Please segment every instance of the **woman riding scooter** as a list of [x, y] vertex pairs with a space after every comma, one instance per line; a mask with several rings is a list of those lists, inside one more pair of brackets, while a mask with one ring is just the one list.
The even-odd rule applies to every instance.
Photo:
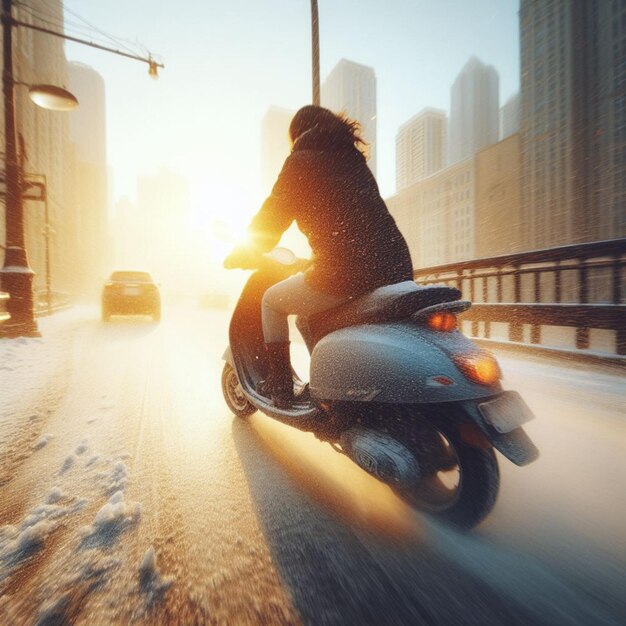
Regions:
[[248, 227], [249, 246], [235, 248], [223, 263], [226, 268], [240, 267], [245, 260], [272, 250], [293, 221], [307, 238], [312, 251], [312, 264], [304, 274], [297, 274], [269, 288], [265, 293], [262, 304], [263, 332], [269, 364], [269, 375], [258, 387], [259, 392], [272, 400], [276, 408], [288, 408], [294, 400], [293, 381], [290, 361], [288, 316], [293, 314], [305, 317], [333, 308], [346, 301], [379, 287], [411, 280], [413, 271], [408, 247], [381, 197], [374, 177], [367, 165], [358, 123], [319, 106], [309, 105], [298, 110], [290, 124], [289, 133], [292, 149], [270, 194]]

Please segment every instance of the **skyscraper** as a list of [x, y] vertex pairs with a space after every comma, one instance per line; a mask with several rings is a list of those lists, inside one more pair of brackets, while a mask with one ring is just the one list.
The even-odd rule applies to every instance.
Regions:
[[444, 111], [436, 109], [426, 108], [402, 125], [396, 136], [396, 191], [403, 189], [435, 173], [445, 165], [445, 141], [446, 115]]
[[553, 0], [549, 2], [522, 0], [520, 8], [521, 72], [521, 98], [522, 206], [526, 248], [538, 248], [626, 235], [626, 66], [626, 1], [588, 2], [584, 0]]
[[376, 175], [376, 79], [374, 69], [342, 58], [333, 69], [324, 82], [321, 89], [321, 99], [322, 105], [337, 113], [344, 112], [351, 118], [357, 120], [361, 125], [363, 137], [368, 144], [369, 159], [368, 163], [372, 172]]
[[106, 132], [105, 91], [104, 82], [100, 74], [90, 67], [81, 63], [69, 62], [68, 67], [69, 88], [79, 101], [81, 106], [70, 116], [70, 138], [75, 147], [77, 175], [77, 203], [80, 208], [77, 218], [78, 224], [80, 264], [84, 286], [97, 284], [112, 256], [108, 246], [108, 174], [106, 152]]
[[448, 163], [453, 164], [471, 157], [479, 150], [498, 141], [499, 133], [499, 77], [494, 67], [486, 65], [472, 55], [458, 75], [451, 89], [451, 97], [449, 133]]
[[500, 141], [519, 131], [520, 103], [520, 96], [518, 92], [510, 97], [500, 110]]

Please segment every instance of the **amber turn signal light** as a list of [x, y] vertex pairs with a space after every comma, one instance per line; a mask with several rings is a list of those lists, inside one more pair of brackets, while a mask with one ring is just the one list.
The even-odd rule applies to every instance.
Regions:
[[430, 328], [437, 331], [448, 332], [457, 329], [457, 319], [455, 314], [447, 312], [440, 312], [430, 315], [427, 320], [427, 323]]
[[468, 379], [483, 385], [490, 385], [495, 383], [500, 379], [501, 375], [499, 366], [495, 358], [488, 351], [482, 351], [469, 355], [460, 355], [454, 357], [454, 361], [457, 366]]

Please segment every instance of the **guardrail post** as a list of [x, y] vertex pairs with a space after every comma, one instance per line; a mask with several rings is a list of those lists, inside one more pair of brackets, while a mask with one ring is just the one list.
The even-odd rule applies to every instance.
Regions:
[[[474, 303], [475, 293], [474, 274], [474, 270], [469, 270], [470, 297], [470, 301]], [[478, 321], [471, 321], [471, 334], [474, 338], [478, 335]]]
[[[488, 291], [489, 283], [489, 276], [482, 276], [483, 286], [483, 302], [486, 303], [489, 301], [489, 295]], [[484, 320], [484, 338], [490, 338], [490, 320]]]
[[[534, 299], [535, 303], [541, 303], [541, 271], [537, 269], [533, 275], [534, 281]], [[531, 333], [530, 342], [533, 344], [541, 344], [541, 326], [538, 324], [531, 324]]]
[[[620, 257], [616, 255], [613, 259], [612, 270], [612, 303], [615, 305], [620, 305], [622, 294]], [[626, 355], [626, 322], [623, 322], [623, 327], [616, 329], [616, 353], [619, 355]]]
[[[578, 274], [579, 284], [579, 300], [580, 304], [588, 304], [588, 269], [586, 265], [586, 259], [582, 259]], [[576, 349], [588, 349], [590, 344], [589, 337], [589, 327], [576, 327]]]
[[621, 269], [619, 261], [619, 257], [614, 257], [612, 267], [612, 303], [618, 306], [621, 302]]
[[[521, 323], [516, 320], [512, 319], [509, 322], [509, 340], [513, 342], [522, 342], [523, 338], [523, 327]], [[515, 303], [519, 303], [521, 299], [521, 275], [519, 271], [519, 266], [514, 266], [514, 299]]]

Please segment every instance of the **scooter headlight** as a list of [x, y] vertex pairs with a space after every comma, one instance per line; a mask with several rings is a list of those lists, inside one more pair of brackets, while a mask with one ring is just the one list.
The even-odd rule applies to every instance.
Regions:
[[437, 312], [430, 315], [427, 319], [427, 323], [430, 328], [437, 331], [450, 332], [457, 328], [457, 319], [455, 314], [443, 311], [445, 312]]
[[456, 355], [453, 359], [457, 366], [466, 377], [474, 382], [485, 385], [490, 385], [496, 383], [501, 377], [501, 372], [498, 363], [492, 354], [484, 350], [468, 355]]

